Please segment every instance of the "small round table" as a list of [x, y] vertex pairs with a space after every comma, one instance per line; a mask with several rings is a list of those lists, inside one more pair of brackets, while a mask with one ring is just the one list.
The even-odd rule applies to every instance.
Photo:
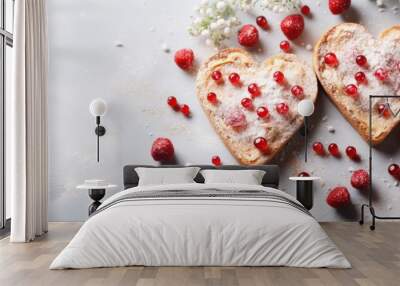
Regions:
[[108, 184], [102, 185], [96, 185], [82, 184], [84, 185], [79, 185], [78, 184], [77, 189], [83, 189], [88, 190], [89, 197], [93, 200], [93, 204], [89, 205], [88, 212], [89, 216], [94, 212], [97, 210], [97, 209], [101, 204], [100, 200], [105, 196], [106, 189], [109, 189], [117, 187], [117, 185]]
[[296, 197], [298, 201], [302, 203], [304, 207], [308, 210], [311, 210], [313, 206], [313, 181], [318, 180], [321, 178], [319, 177], [290, 177], [289, 180], [294, 181], [296, 181]]

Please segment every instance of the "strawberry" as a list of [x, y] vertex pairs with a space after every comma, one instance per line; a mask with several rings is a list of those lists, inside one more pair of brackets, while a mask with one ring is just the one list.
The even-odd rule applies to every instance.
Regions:
[[259, 34], [257, 28], [252, 25], [248, 24], [246, 25], [245, 25], [239, 30], [238, 35], [238, 41], [240, 45], [247, 47], [251, 47], [257, 44], [259, 40]]
[[294, 14], [288, 16], [283, 19], [280, 26], [282, 31], [288, 39], [293, 40], [299, 37], [302, 33], [304, 29], [304, 19], [302, 15], [298, 14]]
[[351, 184], [354, 188], [359, 189], [364, 189], [368, 188], [370, 180], [368, 172], [365, 170], [361, 169], [353, 172], [351, 179]]
[[332, 13], [332, 14], [337, 15], [342, 13], [346, 10], [351, 6], [351, 0], [329, 0], [329, 8]]
[[326, 200], [327, 204], [334, 208], [338, 208], [343, 207], [349, 204], [350, 202], [350, 195], [346, 187], [336, 187], [331, 190], [330, 191], [328, 195]]
[[188, 70], [192, 68], [193, 66], [194, 58], [194, 54], [192, 50], [190, 49], [179, 49], [175, 54], [175, 59], [174, 57], [175, 62], [180, 68], [184, 70]]
[[151, 154], [154, 160], [156, 161], [165, 162], [170, 161], [173, 159], [174, 155], [174, 147], [172, 143], [168, 138], [163, 138], [161, 137], [156, 139], [153, 143], [151, 150]]

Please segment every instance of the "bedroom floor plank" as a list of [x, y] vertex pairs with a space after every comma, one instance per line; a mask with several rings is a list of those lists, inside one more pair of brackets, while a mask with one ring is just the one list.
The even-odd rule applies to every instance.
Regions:
[[400, 260], [400, 223], [392, 222], [379, 222], [375, 232], [369, 231], [368, 226], [361, 226], [355, 223], [322, 223], [323, 227], [332, 239], [345, 254], [352, 264], [353, 269], [315, 269], [271, 267], [128, 267], [76, 270], [66, 270], [52, 271], [48, 270], [48, 266], [58, 253], [63, 249], [80, 227], [81, 223], [51, 223], [49, 233], [29, 244], [10, 244], [7, 238], [0, 241], [0, 286], [44, 286], [48, 285], [67, 286], [81, 285], [86, 286], [116, 285], [123, 286], [127, 285], [136, 286], [246, 286], [280, 286], [289, 285], [308, 286], [335, 285], [358, 286], [399, 286]]

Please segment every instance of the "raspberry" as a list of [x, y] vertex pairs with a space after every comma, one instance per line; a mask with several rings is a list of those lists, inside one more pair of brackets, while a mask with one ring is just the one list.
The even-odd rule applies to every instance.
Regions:
[[244, 113], [240, 108], [236, 107], [237, 108], [232, 108], [227, 110], [224, 114], [224, 121], [226, 125], [230, 126], [235, 129], [239, 129], [243, 128], [247, 126], [247, 122], [246, 117]]
[[167, 138], [159, 137], [153, 143], [151, 149], [151, 155], [155, 161], [163, 162], [167, 162], [172, 160], [174, 156], [174, 147], [171, 141]]
[[219, 156], [218, 155], [214, 155], [214, 157], [213, 155], [211, 161], [214, 166], [220, 166], [221, 164], [221, 160]]
[[179, 49], [175, 54], [175, 62], [181, 69], [186, 70], [190, 70], [193, 66], [194, 58], [194, 54], [192, 50], [190, 49]]
[[240, 45], [247, 47], [251, 47], [257, 44], [259, 40], [259, 36], [257, 28], [255, 26], [248, 24], [246, 25], [245, 25], [239, 30], [238, 35], [238, 41]]
[[359, 189], [364, 189], [368, 188], [370, 180], [368, 172], [362, 169], [361, 169], [353, 172], [351, 179], [351, 184], [354, 188]]
[[332, 13], [332, 14], [337, 15], [342, 13], [346, 10], [350, 8], [351, 4], [351, 0], [329, 0], [329, 8]]
[[284, 34], [288, 39], [293, 40], [299, 37], [302, 33], [304, 29], [304, 19], [302, 15], [298, 14], [293, 14], [295, 15], [290, 15], [284, 18], [281, 23], [280, 25], [281, 29]]
[[346, 206], [350, 203], [350, 196], [349, 192], [346, 187], [336, 187], [332, 189], [331, 189], [328, 195], [326, 200], [327, 204], [334, 208], [338, 208]]

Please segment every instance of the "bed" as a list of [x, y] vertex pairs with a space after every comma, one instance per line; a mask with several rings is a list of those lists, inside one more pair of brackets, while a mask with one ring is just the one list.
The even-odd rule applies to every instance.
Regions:
[[[108, 198], [84, 224], [72, 240], [50, 265], [50, 269], [109, 267], [140, 265], [149, 266], [272, 266], [350, 268], [350, 264], [343, 254], [331, 240], [310, 213], [293, 197], [279, 190], [279, 167], [274, 165], [245, 167], [239, 166], [222, 166], [220, 170], [265, 170], [260, 185], [252, 185], [232, 183], [204, 183], [203, 175], [199, 173], [195, 176], [193, 183], [138, 186], [139, 178], [136, 171], [138, 167], [159, 168], [152, 166], [130, 165], [124, 167], [124, 190]], [[197, 166], [203, 170], [215, 169], [211, 166]]]

